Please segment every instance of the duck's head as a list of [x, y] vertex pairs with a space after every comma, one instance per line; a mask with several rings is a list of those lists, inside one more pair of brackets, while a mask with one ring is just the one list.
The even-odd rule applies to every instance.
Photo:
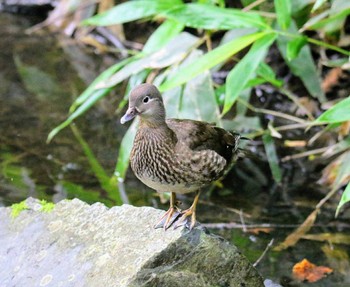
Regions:
[[129, 105], [128, 109], [125, 114], [121, 119], [121, 123], [123, 124], [137, 116], [139, 116], [142, 122], [146, 122], [150, 124], [157, 124], [165, 122], [165, 110], [161, 94], [158, 90], [154, 85], [145, 83], [138, 86], [131, 91], [129, 98]]

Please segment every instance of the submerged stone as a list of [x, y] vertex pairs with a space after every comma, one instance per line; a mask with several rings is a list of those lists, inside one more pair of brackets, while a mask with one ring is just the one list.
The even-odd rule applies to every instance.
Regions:
[[0, 208], [0, 270], [1, 286], [166, 286], [264, 286], [262, 278], [249, 262], [235, 247], [219, 237], [208, 233], [199, 226], [190, 231], [183, 228], [165, 230], [152, 228], [154, 223], [164, 212], [150, 207], [136, 207], [125, 205], [109, 209], [99, 203], [89, 205], [77, 199], [70, 201], [61, 201], [49, 212], [43, 212], [40, 207], [40, 201], [30, 198], [25, 201], [28, 209], [24, 210], [15, 218], [11, 216], [11, 208]]

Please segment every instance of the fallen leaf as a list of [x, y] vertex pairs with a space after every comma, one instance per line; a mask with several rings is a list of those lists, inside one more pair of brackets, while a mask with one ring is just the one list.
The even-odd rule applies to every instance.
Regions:
[[340, 138], [344, 138], [345, 136], [349, 135], [350, 131], [350, 121], [346, 121], [342, 123], [339, 128], [339, 136]]
[[288, 147], [305, 147], [307, 143], [305, 140], [285, 140], [284, 143], [285, 146]]
[[341, 68], [337, 67], [332, 69], [331, 69], [325, 77], [323, 81], [321, 86], [324, 92], [329, 92], [333, 86], [334, 86], [339, 82], [339, 78], [342, 76], [343, 72]]
[[307, 218], [294, 232], [287, 236], [287, 238], [281, 243], [272, 250], [279, 251], [280, 251], [285, 249], [291, 246], [294, 246], [310, 229], [313, 225], [316, 219], [318, 211], [320, 210], [316, 209], [307, 217]]
[[318, 281], [329, 274], [333, 272], [333, 269], [323, 266], [317, 266], [306, 259], [304, 259], [300, 262], [295, 264], [293, 268], [293, 275], [297, 280], [301, 281], [316, 282]]
[[247, 232], [258, 235], [261, 232], [263, 232], [268, 234], [274, 229], [272, 228], [265, 227], [267, 228], [262, 227], [258, 228], [260, 227], [257, 228], [247, 229]]
[[341, 233], [322, 233], [320, 234], [306, 234], [301, 237], [303, 239], [311, 240], [316, 241], [325, 241], [334, 244], [343, 244], [350, 245], [350, 235], [345, 234]]

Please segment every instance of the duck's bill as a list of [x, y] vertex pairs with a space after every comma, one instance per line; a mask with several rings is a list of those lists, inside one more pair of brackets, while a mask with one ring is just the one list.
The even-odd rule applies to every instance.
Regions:
[[123, 124], [133, 119], [138, 114], [135, 108], [129, 108], [125, 114], [121, 119], [120, 121], [122, 125]]

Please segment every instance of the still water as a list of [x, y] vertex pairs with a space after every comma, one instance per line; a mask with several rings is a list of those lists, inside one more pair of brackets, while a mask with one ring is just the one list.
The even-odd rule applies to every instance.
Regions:
[[[100, 201], [111, 207], [115, 202], [102, 187], [101, 179], [97, 175], [93, 166], [77, 136], [82, 139], [99, 164], [106, 176], [112, 176], [118, 154], [118, 146], [127, 128], [119, 124], [120, 115], [115, 112], [123, 93], [118, 89], [100, 102], [75, 123], [75, 133], [68, 127], [55, 137], [51, 144], [46, 144], [47, 135], [56, 126], [66, 118], [70, 104], [101, 71], [115, 62], [115, 58], [96, 56], [91, 50], [80, 46], [72, 40], [42, 32], [35, 34], [27, 35], [25, 30], [34, 23], [25, 18], [6, 14], [0, 14], [1, 37], [0, 48], [0, 206], [7, 206], [20, 201], [30, 196], [56, 202], [62, 199], [77, 197], [89, 203]], [[256, 180], [249, 177], [249, 171], [256, 167], [248, 158], [237, 164], [231, 175], [224, 182], [224, 188], [214, 188], [202, 196], [198, 209], [198, 221], [208, 224], [210, 230], [232, 242], [254, 263], [259, 258], [273, 238], [275, 244], [281, 241], [303, 221], [323, 195], [315, 191], [294, 183], [292, 194], [285, 187], [275, 186], [267, 174], [268, 170], [266, 163], [260, 164], [260, 172], [255, 172]], [[311, 285], [316, 286], [350, 286], [349, 244], [332, 244], [310, 240], [301, 240], [297, 245], [285, 251], [280, 252], [269, 250], [259, 262], [257, 268], [265, 278], [270, 278], [284, 286], [307, 286], [311, 284], [293, 281], [291, 271], [294, 264], [305, 258], [318, 265], [325, 265], [334, 268], [334, 274]], [[147, 205], [167, 209], [167, 204], [135, 179], [130, 171], [125, 182], [126, 194], [130, 203], [137, 206]], [[349, 233], [349, 225], [345, 219], [335, 220], [333, 216], [336, 203], [324, 209], [311, 233]], [[192, 199], [191, 195], [181, 198], [185, 205], [190, 204]], [[223, 229], [220, 223], [231, 223]], [[252, 225], [256, 228], [243, 228]]]

